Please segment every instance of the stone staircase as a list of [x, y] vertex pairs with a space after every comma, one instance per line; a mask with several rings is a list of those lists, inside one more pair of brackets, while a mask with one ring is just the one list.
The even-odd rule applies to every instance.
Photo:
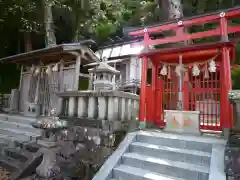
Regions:
[[226, 178], [224, 171], [224, 155], [225, 141], [219, 138], [198, 136], [185, 135], [148, 131], [140, 131], [133, 133], [129, 133], [124, 140], [119, 146], [117, 150], [111, 155], [92, 180], [217, 180], [225, 180]]
[[36, 118], [22, 116], [22, 115], [1, 114], [0, 114], [0, 143], [7, 143], [10, 141], [25, 142], [29, 141], [34, 140], [40, 137], [41, 135], [42, 130], [33, 128], [31, 124], [32, 122], [36, 121]]

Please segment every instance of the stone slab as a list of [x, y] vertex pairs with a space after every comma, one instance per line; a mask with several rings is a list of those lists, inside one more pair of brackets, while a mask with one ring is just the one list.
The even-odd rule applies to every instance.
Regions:
[[57, 143], [56, 145], [56, 142], [49, 141], [45, 140], [38, 140], [37, 143], [43, 147], [46, 148], [52, 148], [56, 147]]
[[224, 145], [216, 144], [214, 145], [213, 145], [211, 161], [209, 177], [209, 180], [226, 180], [226, 175], [224, 171], [224, 153], [225, 147]]
[[165, 115], [166, 127], [163, 129], [166, 131], [182, 133], [193, 134], [199, 134], [200, 136], [200, 127], [199, 118], [200, 112], [198, 111], [182, 111], [170, 110], [166, 110], [164, 111]]
[[101, 96], [110, 97], [116, 97], [129, 98], [137, 100], [139, 100], [139, 95], [134, 94], [126, 92], [120, 91], [111, 90], [105, 91], [95, 91], [89, 90], [87, 91], [69, 91], [57, 93], [58, 96], [63, 97], [103, 97]]

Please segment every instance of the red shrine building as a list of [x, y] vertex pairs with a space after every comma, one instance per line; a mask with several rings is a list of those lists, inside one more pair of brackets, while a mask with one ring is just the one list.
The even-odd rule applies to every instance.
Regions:
[[[132, 32], [128, 35], [136, 37], [145, 37], [143, 42], [145, 49], [139, 55], [142, 61], [142, 72], [141, 83], [139, 121], [142, 126], [153, 124], [162, 127], [166, 126], [165, 111], [181, 109], [181, 111], [188, 112], [199, 111], [200, 130], [209, 130], [220, 131], [226, 128], [232, 128], [232, 107], [228, 98], [228, 92], [232, 89], [231, 74], [231, 63], [235, 58], [235, 43], [232, 37], [240, 32], [240, 26], [230, 26], [229, 21], [240, 18], [240, 8], [236, 8], [220, 12], [175, 21], [140, 29]], [[210, 30], [205, 30], [200, 32], [186, 33], [186, 28], [190, 29], [195, 26], [204, 27], [212, 23], [215, 24]], [[156, 39], [151, 39], [152, 34], [168, 32], [171, 31], [172, 36]], [[198, 39], [203, 40], [212, 36], [217, 41], [208, 43], [196, 43]], [[147, 75], [151, 65], [151, 78], [150, 83], [147, 83]], [[188, 122], [187, 119], [183, 124], [187, 126]], [[176, 45], [166, 46], [171, 43], [175, 43]], [[154, 48], [157, 46], [163, 46], [163, 48]], [[172, 124], [176, 123], [173, 119]]]

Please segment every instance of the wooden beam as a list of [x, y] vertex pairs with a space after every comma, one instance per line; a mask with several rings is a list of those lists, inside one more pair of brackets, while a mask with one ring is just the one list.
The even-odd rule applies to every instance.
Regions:
[[76, 63], [75, 76], [75, 80], [73, 90], [78, 90], [79, 80], [80, 69], [81, 61], [81, 57], [79, 54], [76, 58]]

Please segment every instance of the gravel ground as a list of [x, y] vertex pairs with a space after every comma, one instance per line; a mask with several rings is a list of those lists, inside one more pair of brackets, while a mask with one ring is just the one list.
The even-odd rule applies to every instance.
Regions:
[[5, 169], [1, 167], [0, 168], [0, 180], [9, 180], [9, 172]]

